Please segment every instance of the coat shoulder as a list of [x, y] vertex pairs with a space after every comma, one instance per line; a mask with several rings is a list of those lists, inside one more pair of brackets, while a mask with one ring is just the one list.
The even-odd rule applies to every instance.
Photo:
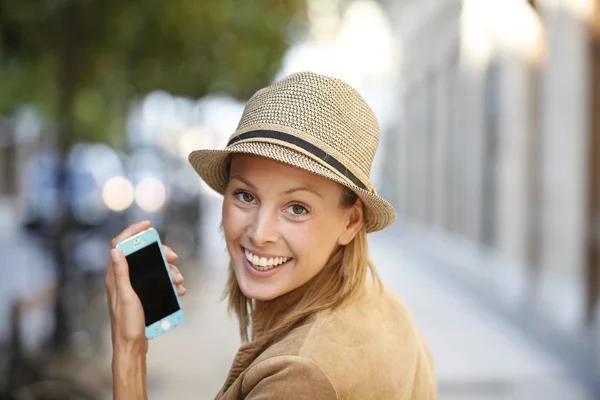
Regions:
[[336, 400], [340, 398], [330, 378], [325, 372], [313, 359], [295, 355], [281, 355], [267, 358], [255, 364], [246, 372], [242, 388], [243, 398], [248, 399], [277, 399]]
[[[377, 285], [369, 284], [358, 298], [347, 306], [339, 310], [322, 312], [314, 316], [305, 324], [294, 329], [278, 342], [269, 347], [256, 361], [256, 365], [271, 358], [290, 356], [308, 360], [324, 374], [330, 381], [340, 398], [412, 398], [412, 393], [425, 385], [425, 391], [436, 392], [431, 355], [410, 312], [400, 299], [384, 287], [381, 291]], [[435, 398], [423, 395], [424, 399]]]

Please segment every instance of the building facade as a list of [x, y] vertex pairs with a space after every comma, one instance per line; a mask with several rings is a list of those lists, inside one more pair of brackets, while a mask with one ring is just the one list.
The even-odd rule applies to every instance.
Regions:
[[598, 254], [600, 163], [599, 132], [597, 119], [598, 101], [595, 23], [599, 20], [594, 0], [576, 0], [463, 0], [381, 0], [390, 16], [401, 55], [400, 116], [386, 151], [385, 173], [387, 180], [385, 195], [399, 211], [399, 229], [409, 228], [421, 232], [427, 243], [444, 242], [445, 249], [469, 250], [477, 261], [461, 275], [477, 284], [494, 286], [496, 300], [515, 311], [526, 310], [526, 315], [542, 318], [563, 335], [577, 341], [587, 328], [598, 327]]

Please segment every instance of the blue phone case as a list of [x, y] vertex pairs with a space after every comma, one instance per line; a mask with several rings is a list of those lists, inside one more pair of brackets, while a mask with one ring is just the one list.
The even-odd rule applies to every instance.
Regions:
[[166, 260], [158, 233], [154, 228], [149, 229], [139, 233], [117, 244], [115, 247], [123, 252], [124, 255], [127, 256], [143, 248], [156, 242], [158, 243], [164, 265], [167, 270], [169, 278], [180, 309], [174, 313], [150, 325], [145, 327], [145, 334], [148, 339], [152, 339], [182, 324], [185, 320], [185, 314], [182, 309], [180, 301], [177, 295], [177, 289], [173, 283], [168, 264]]

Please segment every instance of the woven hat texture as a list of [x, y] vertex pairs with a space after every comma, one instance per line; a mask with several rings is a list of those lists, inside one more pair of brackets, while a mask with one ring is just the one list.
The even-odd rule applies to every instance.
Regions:
[[227, 183], [227, 164], [229, 156], [236, 153], [252, 154], [269, 158], [294, 166], [333, 180], [351, 189], [362, 199], [365, 207], [365, 224], [368, 233], [380, 230], [394, 223], [396, 214], [392, 206], [377, 195], [369, 179], [372, 163], [379, 142], [379, 126], [373, 111], [355, 89], [342, 80], [309, 72], [301, 72], [289, 76], [255, 93], [247, 103], [237, 129], [230, 138], [227, 147], [221, 150], [209, 149], [196, 150], [189, 155], [189, 162], [206, 183], [219, 193], [224, 194]]

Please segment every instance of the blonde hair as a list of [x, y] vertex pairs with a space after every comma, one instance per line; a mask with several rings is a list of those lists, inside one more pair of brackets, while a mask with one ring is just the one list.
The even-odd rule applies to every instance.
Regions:
[[[245, 343], [255, 336], [256, 332], [250, 332], [252, 322], [260, 321], [262, 326], [270, 327], [265, 333], [269, 335], [283, 334], [288, 331], [310, 315], [326, 309], [338, 309], [346, 305], [358, 294], [366, 282], [368, 271], [381, 289], [382, 284], [372, 262], [368, 256], [367, 229], [363, 226], [349, 244], [340, 247], [330, 258], [321, 272], [304, 285], [307, 289], [298, 302], [296, 302], [283, 319], [278, 321], [274, 320], [277, 316], [271, 312], [262, 312], [258, 310], [254, 301], [246, 296], [239, 287], [231, 260], [229, 268], [229, 276], [224, 293], [224, 298], [227, 298], [229, 311], [235, 314], [238, 320], [241, 339]], [[355, 204], [358, 198], [356, 194], [349, 189], [340, 185], [342, 189], [341, 207], [350, 208]], [[324, 281], [319, 284], [310, 285], [310, 283], [321, 276], [325, 276]]]

